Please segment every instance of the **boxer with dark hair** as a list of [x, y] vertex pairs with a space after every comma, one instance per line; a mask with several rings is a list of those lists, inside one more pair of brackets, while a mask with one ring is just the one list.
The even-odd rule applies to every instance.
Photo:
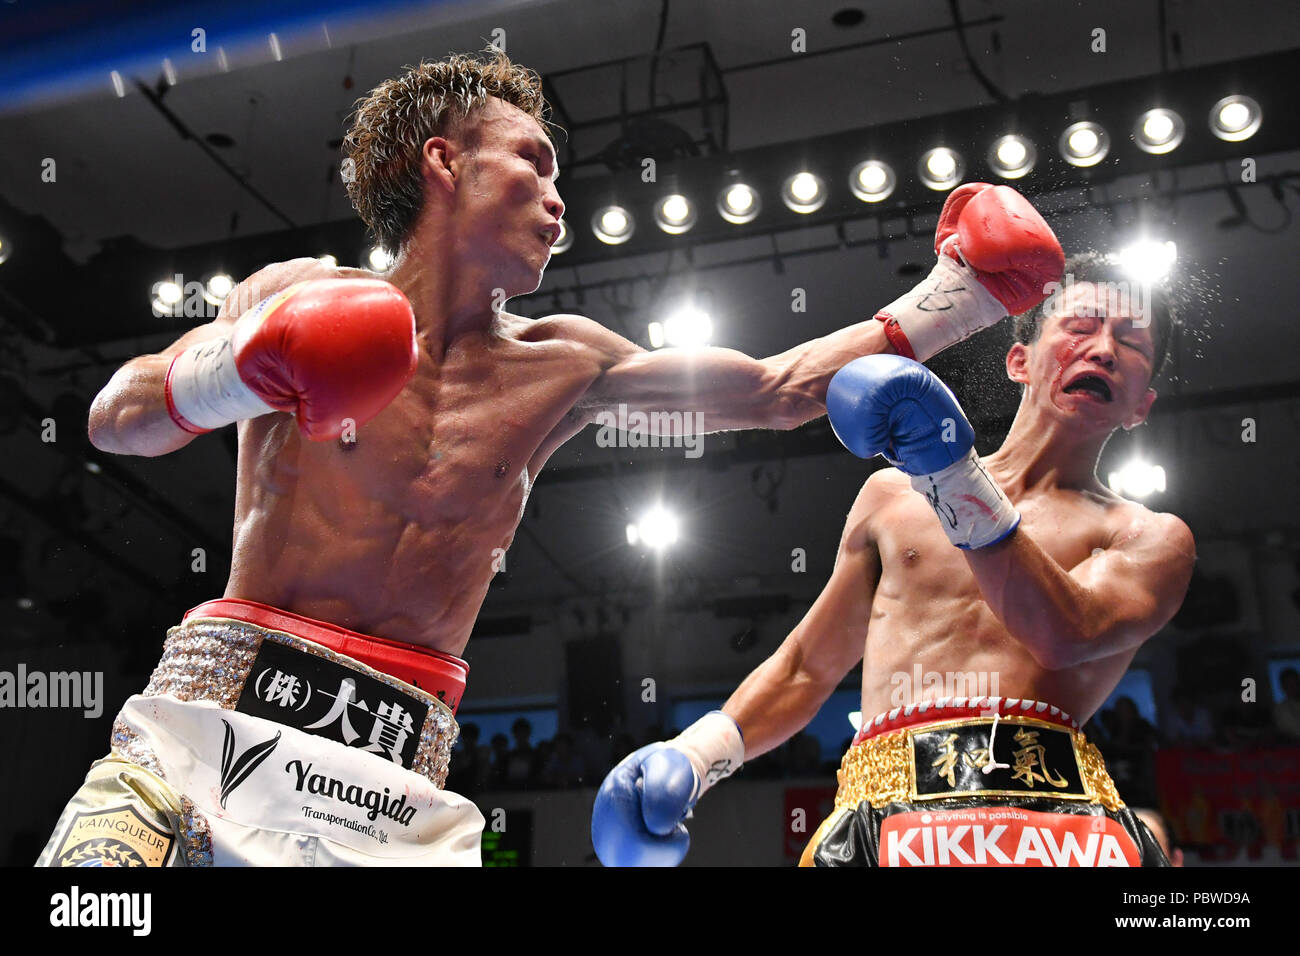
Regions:
[[[1165, 865], [1164, 853], [1117, 793], [1099, 753], [1079, 729], [1109, 696], [1142, 644], [1172, 618], [1186, 593], [1195, 558], [1193, 537], [1183, 521], [1114, 495], [1095, 475], [1098, 457], [1114, 430], [1141, 425], [1157, 396], [1151, 385], [1171, 316], [1158, 308], [1149, 320], [1147, 290], [1107, 285], [1089, 263], [1083, 279], [1066, 269], [1067, 282], [1005, 356], [1007, 377], [1024, 387], [1019, 408], [1003, 446], [985, 459], [975, 454], [974, 431], [948, 388], [924, 366], [897, 355], [870, 355], [847, 364], [830, 383], [827, 408], [838, 438], [858, 457], [884, 456], [893, 466], [868, 478], [848, 516], [832, 576], [811, 609], [775, 653], [751, 673], [727, 702], [673, 740], [641, 748], [612, 771], [599, 791], [593, 816], [593, 841], [602, 862], [620, 865], [671, 864], [682, 860], [689, 843], [684, 816], [708, 787], [787, 739], [808, 722], [855, 664], [863, 661], [861, 728], [843, 760], [834, 813], [818, 828], [803, 857], [807, 865]], [[965, 691], [924, 683], [899, 701], [897, 677], [918, 665], [926, 672], [960, 676]], [[994, 696], [976, 694], [980, 675], [996, 679]]]
[[1156, 809], [1134, 807], [1133, 812], [1145, 825], [1172, 867], [1183, 867], [1185, 858], [1183, 851], [1174, 841], [1174, 832], [1167, 817]]

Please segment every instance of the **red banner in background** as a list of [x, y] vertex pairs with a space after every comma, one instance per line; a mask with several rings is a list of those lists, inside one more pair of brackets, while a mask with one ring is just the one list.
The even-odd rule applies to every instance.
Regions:
[[1245, 855], [1248, 859], [1275, 858], [1295, 861], [1300, 843], [1300, 748], [1270, 748], [1237, 753], [1184, 749], [1161, 750], [1156, 753], [1157, 786], [1162, 800], [1162, 810], [1176, 832], [1176, 842], [1184, 848], [1200, 850], [1202, 856], [1223, 860]]

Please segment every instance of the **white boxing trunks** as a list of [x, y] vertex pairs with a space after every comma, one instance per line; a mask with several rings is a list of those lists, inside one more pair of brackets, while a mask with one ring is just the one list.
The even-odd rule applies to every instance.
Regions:
[[38, 866], [245, 865], [300, 866], [349, 865], [479, 865], [483, 818], [471, 801], [443, 789], [451, 748], [458, 733], [453, 711], [463, 692], [466, 666], [457, 659], [424, 649], [378, 640], [251, 602], [226, 600], [200, 605], [169, 631], [162, 658], [143, 694], [130, 697], [115, 720], [111, 755], [95, 763], [62, 814]]

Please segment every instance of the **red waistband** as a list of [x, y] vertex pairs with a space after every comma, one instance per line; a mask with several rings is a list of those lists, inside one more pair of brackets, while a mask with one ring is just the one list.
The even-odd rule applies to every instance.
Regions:
[[188, 611], [184, 617], [217, 617], [238, 620], [265, 628], [282, 631], [323, 646], [360, 662], [376, 670], [410, 684], [440, 699], [455, 713], [464, 692], [469, 666], [459, 658], [425, 647], [362, 634], [325, 622], [315, 620], [253, 601], [223, 598], [206, 602]]
[[864, 723], [853, 741], [854, 745], [872, 737], [909, 727], [950, 720], [990, 717], [996, 712], [1000, 717], [1017, 716], [1030, 717], [1059, 725], [1066, 729], [1078, 729], [1078, 724], [1067, 713], [1045, 702], [1014, 698], [990, 697], [969, 698], [958, 697], [907, 705], [876, 716]]

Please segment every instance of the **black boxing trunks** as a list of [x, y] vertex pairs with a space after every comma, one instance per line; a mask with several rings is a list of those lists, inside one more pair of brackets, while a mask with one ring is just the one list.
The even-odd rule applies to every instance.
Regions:
[[834, 811], [819, 827], [803, 854], [800, 866], [1169, 866], [1168, 861], [1143, 823], [1122, 802], [1100, 754], [1066, 713], [1043, 702], [996, 698], [949, 698], [900, 708], [866, 722], [842, 760]]
[[167, 634], [162, 657], [142, 694], [129, 697], [114, 723], [110, 755], [95, 763], [65, 809], [37, 865], [45, 866], [362, 865], [479, 865], [483, 818], [472, 802], [444, 789], [450, 752], [459, 731], [452, 711], [463, 695], [467, 666], [456, 658], [423, 648], [374, 638], [253, 602], [223, 599], [198, 606]]

